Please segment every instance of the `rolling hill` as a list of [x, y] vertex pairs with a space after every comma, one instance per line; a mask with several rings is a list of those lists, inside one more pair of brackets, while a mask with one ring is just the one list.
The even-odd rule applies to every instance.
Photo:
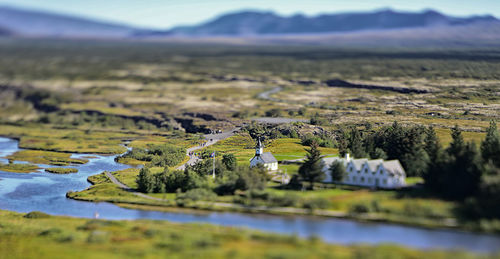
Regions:
[[135, 30], [134, 28], [122, 25], [111, 23], [96, 21], [89, 19], [75, 17], [67, 15], [56, 14], [38, 11], [27, 10], [10, 7], [0, 7], [0, 27], [15, 34], [20, 36], [37, 37], [103, 37], [108, 38], [125, 37]]

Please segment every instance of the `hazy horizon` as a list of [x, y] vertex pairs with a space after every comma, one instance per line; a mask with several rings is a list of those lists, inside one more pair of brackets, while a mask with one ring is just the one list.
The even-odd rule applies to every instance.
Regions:
[[315, 16], [327, 13], [362, 12], [368, 12], [385, 9], [406, 12], [419, 12], [431, 9], [449, 15], [463, 17], [477, 15], [490, 15], [500, 17], [500, 1], [482, 0], [472, 2], [464, 1], [442, 0], [438, 2], [425, 0], [414, 3], [402, 3], [396, 0], [362, 1], [333, 1], [317, 0], [304, 4], [299, 1], [281, 1], [277, 0], [269, 1], [242, 1], [234, 2], [226, 0], [221, 0], [208, 2], [196, 0], [188, 0], [181, 3], [177, 2], [151, 0], [146, 2], [137, 0], [125, 1], [112, 0], [104, 2], [93, 0], [84, 1], [74, 0], [69, 6], [66, 1], [58, 0], [39, 1], [33, 0], [0, 0], [0, 6], [5, 6], [36, 11], [48, 12], [114, 23], [146, 28], [161, 29], [167, 29], [178, 26], [191, 25], [207, 22], [225, 14], [242, 11], [257, 11], [272, 12], [282, 16], [290, 16], [299, 14], [309, 16]]

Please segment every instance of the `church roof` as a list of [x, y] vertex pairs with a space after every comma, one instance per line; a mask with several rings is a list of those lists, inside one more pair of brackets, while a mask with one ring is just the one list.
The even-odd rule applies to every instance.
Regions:
[[278, 162], [276, 158], [273, 156], [271, 152], [264, 152], [264, 153], [260, 155], [260, 156], [264, 162], [265, 163], [273, 163]]

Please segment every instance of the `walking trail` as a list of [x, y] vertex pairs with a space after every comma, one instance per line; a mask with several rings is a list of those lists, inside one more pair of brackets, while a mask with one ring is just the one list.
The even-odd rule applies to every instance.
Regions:
[[[203, 138], [207, 141], [204, 145], [200, 145], [193, 147], [187, 149], [186, 154], [188, 157], [190, 153], [200, 149], [214, 144], [221, 140], [228, 138], [234, 135], [241, 127], [236, 127], [231, 130], [216, 134], [205, 134]], [[105, 174], [113, 183], [117, 185], [121, 188], [137, 196], [142, 197], [148, 199], [159, 201], [167, 201], [167, 200], [150, 196], [140, 192], [134, 191], [136, 190], [126, 185], [121, 182], [114, 176], [109, 172], [106, 171]], [[183, 171], [186, 165], [192, 165], [196, 163], [199, 159], [199, 157], [192, 155], [189, 160], [185, 163], [176, 168]]]

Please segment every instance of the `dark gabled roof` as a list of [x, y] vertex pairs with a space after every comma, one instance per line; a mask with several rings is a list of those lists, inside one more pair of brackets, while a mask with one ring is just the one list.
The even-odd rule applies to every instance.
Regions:
[[273, 163], [278, 162], [276, 158], [273, 156], [271, 152], [264, 152], [264, 153], [260, 155], [260, 156], [264, 162], [265, 163]]

